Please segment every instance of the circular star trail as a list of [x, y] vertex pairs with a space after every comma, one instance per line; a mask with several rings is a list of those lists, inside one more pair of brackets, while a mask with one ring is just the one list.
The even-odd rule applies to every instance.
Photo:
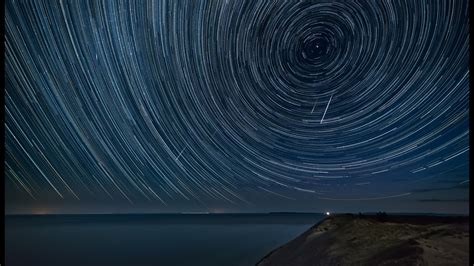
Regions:
[[[205, 203], [215, 200], [236, 204], [259, 204], [248, 199], [250, 194], [293, 200], [309, 194], [322, 198], [352, 199], [351, 189], [357, 189], [356, 198], [373, 199], [409, 195], [414, 181], [431, 182], [439, 172], [462, 171], [456, 183], [467, 179], [469, 78], [468, 61], [468, 1], [306, 1], [302, 2], [250, 1], [10, 1], [6, 4], [5, 45], [6, 86], [5, 93], [6, 182], [15, 189], [8, 192], [11, 198], [28, 198], [33, 201], [46, 200], [125, 199], [131, 202], [146, 200], [168, 205], [181, 200]], [[378, 182], [395, 184], [375, 187]]]

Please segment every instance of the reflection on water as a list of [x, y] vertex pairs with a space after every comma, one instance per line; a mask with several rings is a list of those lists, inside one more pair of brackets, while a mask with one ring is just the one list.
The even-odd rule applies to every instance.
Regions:
[[5, 223], [6, 265], [172, 265], [253, 265], [270, 251], [292, 239], [323, 218], [321, 214], [260, 214], [176, 215], [120, 215], [28, 216], [7, 216]]

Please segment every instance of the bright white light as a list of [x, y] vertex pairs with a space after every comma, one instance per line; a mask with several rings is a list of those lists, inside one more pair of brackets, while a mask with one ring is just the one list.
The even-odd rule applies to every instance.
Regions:
[[330, 212], [326, 212], [326, 215], [329, 216], [330, 214]]

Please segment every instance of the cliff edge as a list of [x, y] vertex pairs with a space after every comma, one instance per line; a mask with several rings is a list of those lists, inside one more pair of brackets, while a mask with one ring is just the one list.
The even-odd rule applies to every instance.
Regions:
[[393, 215], [363, 215], [341, 214], [329, 216], [293, 240], [268, 254], [257, 263], [258, 266], [280, 266], [292, 265], [296, 266], [317, 265], [468, 265], [469, 259], [469, 217], [464, 217]]

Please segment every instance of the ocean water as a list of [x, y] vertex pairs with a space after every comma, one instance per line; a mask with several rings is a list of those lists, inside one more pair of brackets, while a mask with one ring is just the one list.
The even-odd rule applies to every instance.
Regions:
[[212, 266], [253, 265], [272, 250], [296, 237], [325, 217], [321, 214], [301, 214], [272, 213], [268, 214], [182, 214], [76, 215], [10, 216], [5, 216], [5, 255], [6, 265], [128, 265], [133, 266], [150, 265], [201, 265]]

